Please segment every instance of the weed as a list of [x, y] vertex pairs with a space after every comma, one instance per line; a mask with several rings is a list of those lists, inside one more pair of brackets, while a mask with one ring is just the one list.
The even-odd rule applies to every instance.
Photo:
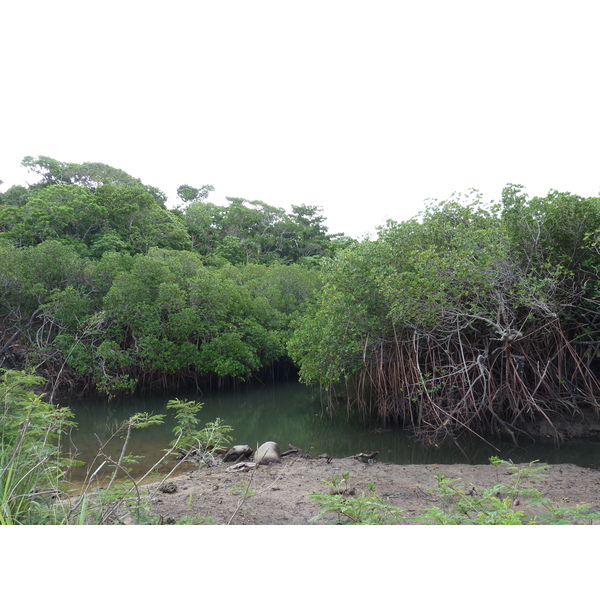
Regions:
[[388, 504], [382, 499], [374, 494], [375, 488], [373, 483], [369, 483], [369, 496], [363, 493], [359, 496], [355, 496], [355, 490], [348, 487], [349, 471], [342, 472], [341, 480], [333, 477], [332, 482], [322, 481], [333, 489], [330, 493], [314, 493], [309, 495], [311, 499], [317, 500], [323, 510], [308, 522], [313, 523], [329, 514], [337, 515], [333, 522], [340, 524], [357, 524], [374, 525], [393, 524], [403, 521], [402, 510]]
[[205, 427], [200, 427], [200, 422], [196, 414], [204, 407], [202, 403], [184, 400], [174, 399], [167, 402], [167, 409], [175, 411], [176, 425], [172, 432], [178, 437], [172, 443], [173, 448], [172, 452], [181, 454], [185, 460], [195, 456], [200, 462], [210, 463], [215, 452], [227, 448], [232, 442], [231, 432], [232, 428], [224, 423], [218, 418], [213, 422], [206, 423]]
[[250, 498], [256, 495], [256, 492], [246, 484], [242, 482], [230, 490], [229, 493], [236, 496], [243, 496], [247, 498]]

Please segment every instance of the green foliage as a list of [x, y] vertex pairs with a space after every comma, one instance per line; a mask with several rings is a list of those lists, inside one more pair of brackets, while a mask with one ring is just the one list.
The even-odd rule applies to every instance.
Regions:
[[29, 357], [32, 363], [44, 367], [49, 380], [58, 375], [50, 363], [60, 355], [61, 375], [91, 380], [100, 389], [112, 394], [135, 388], [140, 373], [156, 373], [172, 375], [179, 373], [216, 374], [221, 377], [245, 379], [261, 368], [270, 366], [285, 356], [285, 342], [290, 333], [292, 316], [301, 310], [318, 285], [315, 273], [296, 265], [205, 267], [198, 255], [189, 252], [154, 249], [146, 255], [131, 256], [113, 252], [105, 253], [99, 262], [81, 258], [74, 249], [53, 240], [15, 252], [8, 244], [0, 246], [6, 265], [0, 296], [4, 319], [22, 315], [20, 326], [31, 336]]
[[210, 185], [205, 185], [200, 188], [195, 188], [186, 184], [185, 184], [178, 187], [177, 194], [183, 203], [198, 202], [206, 200], [210, 192], [214, 191], [214, 187]]
[[365, 344], [368, 336], [377, 341], [383, 332], [380, 324], [383, 308], [381, 298], [377, 288], [377, 271], [379, 261], [376, 244], [366, 241], [340, 252], [335, 260], [325, 262], [322, 271], [324, 283], [318, 297], [311, 304], [304, 317], [299, 317], [288, 347], [291, 356], [301, 367], [301, 379], [307, 383], [317, 383], [327, 388], [352, 376], [363, 368]]
[[[464, 524], [495, 525], [548, 524], [580, 524], [591, 523], [600, 519], [600, 513], [590, 511], [590, 504], [573, 507], [559, 507], [547, 498], [532, 484], [534, 480], [541, 478], [549, 466], [535, 466], [535, 461], [524, 467], [517, 467], [510, 461], [504, 461], [492, 456], [489, 461], [497, 468], [502, 465], [512, 474], [508, 483], [500, 482], [483, 490], [476, 490], [472, 485], [470, 491], [457, 479], [447, 479], [443, 474], [437, 475], [438, 487], [434, 490], [442, 506], [435, 506], [427, 510], [418, 518], [418, 522], [425, 524], [459, 525]], [[524, 507], [517, 511], [516, 506]]]
[[176, 522], [175, 525], [213, 525], [215, 524], [211, 517], [189, 516], [185, 516], [187, 517], [183, 517]]
[[127, 356], [131, 363], [143, 366], [144, 370], [175, 373], [188, 369], [201, 373], [215, 373], [222, 377], [244, 378], [261, 367], [279, 359], [285, 353], [281, 338], [288, 323], [280, 314], [265, 304], [264, 296], [258, 297], [230, 272], [204, 267], [194, 255], [162, 251], [135, 257], [131, 269], [116, 276], [103, 301], [103, 310], [106, 320], [106, 327], [100, 334], [105, 341], [112, 338], [111, 354], [103, 356], [105, 371], [109, 372], [127, 367], [125, 363], [114, 362], [115, 358]]
[[21, 185], [11, 186], [6, 192], [0, 194], [0, 205], [18, 207], [26, 204], [31, 193], [31, 190]]
[[22, 165], [40, 177], [40, 181], [29, 188], [15, 186], [0, 197], [0, 237], [11, 241], [20, 246], [31, 246], [50, 239], [56, 239], [75, 246], [80, 254], [98, 259], [107, 251], [126, 251], [130, 253], [146, 253], [153, 247], [183, 250], [193, 249], [203, 255], [210, 255], [212, 260], [225, 260], [233, 264], [258, 263], [302, 263], [306, 266], [315, 266], [321, 257], [332, 256], [336, 248], [345, 245], [349, 240], [341, 234], [329, 235], [320, 207], [305, 205], [293, 205], [291, 213], [258, 200], [249, 201], [242, 198], [228, 198], [229, 206], [219, 206], [205, 201], [214, 188], [208, 185], [197, 188], [186, 184], [179, 186], [176, 192], [183, 204], [177, 209], [170, 211], [165, 208], [166, 196], [160, 191], [116, 168], [100, 163], [68, 163], [44, 156], [23, 158]]
[[150, 382], [244, 381], [280, 362], [294, 360], [305, 383], [317, 383], [333, 394], [338, 386], [362, 411], [373, 410], [380, 418], [400, 421], [440, 440], [467, 430], [482, 433], [503, 431], [514, 435], [535, 419], [558, 413], [575, 413], [596, 404], [600, 294], [600, 200], [551, 191], [546, 197], [528, 198], [521, 186], [507, 185], [500, 200], [486, 205], [474, 190], [431, 205], [414, 220], [382, 226], [377, 240], [357, 242], [329, 233], [319, 207], [294, 204], [289, 212], [257, 200], [230, 197], [224, 207], [206, 201], [213, 187], [181, 185], [177, 191], [182, 204], [177, 210], [165, 209], [165, 194], [120, 170], [100, 163], [74, 164], [41, 156], [24, 158], [23, 165], [41, 178], [34, 186], [10, 188], [0, 199], [0, 316], [3, 335], [19, 352], [0, 355], [0, 360], [35, 369], [54, 391], [62, 385], [93, 387], [110, 395], [129, 392]]
[[59, 442], [69, 428], [74, 425], [71, 412], [67, 409], [50, 405], [31, 390], [42, 383], [41, 378], [14, 371], [1, 371], [0, 379], [0, 524], [38, 524], [51, 518], [53, 506], [66, 470], [74, 463], [60, 456]]
[[298, 319], [287, 349], [299, 367], [302, 381], [319, 384], [333, 394], [338, 385], [360, 409], [375, 411], [379, 417], [403, 422], [430, 437], [441, 439], [467, 431], [516, 433], [537, 418], [548, 419], [548, 414], [580, 412], [586, 405], [595, 406], [600, 387], [596, 374], [600, 300], [598, 236], [600, 225], [600, 200], [550, 192], [547, 198], [526, 199], [515, 186], [506, 189], [501, 203], [484, 204], [475, 192], [430, 205], [418, 218], [381, 227], [378, 240], [354, 243], [322, 265], [323, 286], [308, 309]]
[[94, 193], [98, 200], [106, 209], [108, 218], [104, 225], [104, 229], [116, 233], [119, 238], [126, 245], [126, 249], [132, 253], [147, 253], [151, 247], [169, 248], [182, 250], [191, 249], [191, 241], [183, 223], [176, 215], [168, 211], [159, 205], [152, 194], [140, 185], [129, 185], [125, 186], [103, 185]]
[[61, 184], [65, 185], [74, 184], [93, 190], [104, 184], [121, 185], [139, 184], [139, 181], [123, 171], [101, 163], [86, 163], [80, 164], [64, 162], [45, 156], [32, 157], [28, 156], [23, 159], [21, 164], [31, 172], [41, 176], [42, 180], [38, 187]]
[[41, 156], [24, 158], [23, 165], [41, 178], [39, 182], [27, 188], [12, 188], [0, 198], [0, 258], [4, 266], [0, 276], [0, 325], [19, 352], [0, 354], [0, 364], [9, 359], [11, 365], [29, 366], [45, 378], [50, 389], [92, 387], [111, 396], [129, 392], [154, 380], [167, 387], [174, 381], [223, 381], [246, 380], [263, 369], [275, 368], [278, 362], [288, 360], [286, 347], [294, 322], [318, 287], [317, 267], [321, 256], [330, 255], [340, 243], [339, 236], [330, 236], [317, 207], [294, 206], [291, 214], [262, 202], [231, 198], [227, 207], [205, 202], [213, 186], [180, 186], [177, 192], [184, 204], [177, 210], [165, 210], [165, 194], [120, 170], [100, 163], [74, 164]]
[[597, 248], [587, 243], [590, 235], [600, 229], [600, 198], [584, 198], [568, 193], [560, 193], [555, 190], [550, 191], [546, 198], [535, 197], [531, 199], [522, 191], [522, 186], [510, 185], [502, 193], [502, 218], [515, 249], [523, 263], [537, 270], [548, 264], [553, 266], [560, 265], [571, 273], [592, 267], [597, 272], [598, 259]]
[[211, 454], [217, 451], [223, 450], [230, 446], [233, 438], [229, 435], [233, 429], [225, 424], [219, 419], [208, 423], [200, 429], [200, 422], [196, 414], [202, 409], [203, 404], [192, 401], [174, 399], [167, 402], [167, 409], [174, 410], [176, 423], [173, 432], [177, 437], [171, 444], [177, 452], [182, 453], [186, 456], [197, 454], [202, 458], [207, 454]]
[[17, 212], [4, 210], [0, 214], [0, 221], [7, 225], [6, 219], [10, 218], [10, 225], [4, 235], [10, 239], [17, 241], [19, 245], [33, 245], [49, 239], [59, 239], [66, 243], [70, 243], [74, 240], [80, 241], [84, 244], [90, 241], [90, 236], [97, 232], [103, 217], [102, 208], [95, 203], [93, 193], [87, 189], [74, 185], [61, 184], [39, 189], [29, 195], [28, 200]]
[[66, 163], [44, 156], [36, 158], [26, 157], [22, 164], [41, 177], [41, 181], [28, 190], [13, 188], [0, 205], [0, 237], [11, 241], [20, 246], [31, 246], [47, 240], [58, 240], [76, 247], [81, 255], [100, 258], [105, 251], [127, 251], [133, 253], [144, 253], [154, 246], [178, 249], [191, 249], [191, 239], [184, 223], [179, 216], [165, 208], [166, 197], [160, 190], [144, 184], [121, 170], [99, 163]]
[[[288, 264], [303, 261], [309, 266], [310, 260], [332, 255], [336, 247], [347, 242], [344, 236], [329, 234], [318, 207], [302, 205], [293, 207], [289, 215], [284, 210], [259, 201], [250, 201], [240, 198], [228, 198], [229, 206], [220, 206], [210, 203], [193, 201], [183, 209], [182, 215], [192, 239], [193, 247], [203, 255], [211, 255], [213, 259], [220, 257], [235, 265], [251, 263], [270, 264], [280, 262]], [[194, 195], [195, 188], [184, 191]]]
[[396, 524], [404, 520], [403, 511], [387, 503], [382, 499], [374, 494], [374, 484], [369, 484], [369, 494], [361, 493], [360, 497], [355, 495], [355, 490], [348, 487], [349, 472], [342, 473], [341, 479], [334, 478], [331, 482], [324, 481], [332, 490], [330, 494], [318, 493], [310, 494], [310, 498], [317, 501], [323, 510], [309, 521], [313, 523], [330, 514], [337, 515], [332, 523], [339, 524], [382, 525]]

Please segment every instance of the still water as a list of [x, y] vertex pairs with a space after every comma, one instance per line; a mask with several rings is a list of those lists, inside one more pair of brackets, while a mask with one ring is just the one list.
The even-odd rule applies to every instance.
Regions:
[[[74, 472], [73, 479], [81, 479], [99, 463], [95, 458], [100, 445], [110, 439], [122, 422], [135, 413], [142, 412], [166, 415], [164, 424], [133, 431], [127, 452], [140, 457], [132, 469], [133, 475], [141, 475], [159, 459], [175, 436], [172, 431], [175, 423], [166, 406], [168, 400], [177, 397], [204, 403], [198, 416], [202, 423], [213, 421], [218, 417], [233, 429], [234, 444], [247, 444], [253, 447], [270, 440], [277, 442], [284, 452], [291, 443], [314, 456], [325, 453], [336, 459], [360, 453], [380, 452], [376, 460], [398, 464], [448, 464], [459, 463], [486, 464], [489, 457], [495, 455], [518, 462], [540, 461], [551, 464], [570, 463], [586, 467], [600, 466], [600, 441], [567, 441], [559, 449], [549, 440], [532, 441], [523, 439], [517, 449], [512, 443], [493, 440], [494, 448], [480, 440], [461, 442], [461, 450], [454, 443], [441, 448], [425, 446], [406, 431], [389, 425], [384, 428], [377, 422], [367, 424], [347, 415], [345, 407], [340, 406], [333, 420], [324, 413], [319, 391], [295, 382], [286, 382], [240, 391], [232, 391], [201, 396], [193, 394], [136, 396], [108, 404], [105, 400], [83, 400], [69, 403], [79, 427], [71, 432], [70, 447], [87, 466]], [[117, 461], [123, 440], [117, 437], [105, 449], [106, 454]]]

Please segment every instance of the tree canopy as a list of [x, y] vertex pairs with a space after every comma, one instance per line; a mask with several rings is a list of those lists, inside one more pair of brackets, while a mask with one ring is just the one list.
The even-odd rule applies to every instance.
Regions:
[[137, 389], [164, 387], [180, 382], [204, 383], [245, 380], [267, 369], [290, 368], [287, 346], [293, 319], [318, 288], [317, 263], [348, 241], [343, 235], [329, 235], [317, 207], [295, 207], [291, 213], [260, 201], [230, 198], [224, 207], [206, 201], [213, 187], [182, 185], [176, 190], [182, 203], [178, 208], [167, 209], [165, 194], [118, 169], [99, 163], [73, 164], [42, 156], [25, 158], [22, 164], [42, 179], [29, 187], [15, 186], [0, 196], [0, 256], [4, 266], [0, 279], [0, 366], [28, 366], [58, 389], [78, 388], [102, 391], [112, 395]]

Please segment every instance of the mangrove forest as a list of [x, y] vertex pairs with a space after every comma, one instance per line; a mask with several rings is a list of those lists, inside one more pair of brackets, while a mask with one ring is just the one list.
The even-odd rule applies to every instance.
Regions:
[[168, 209], [166, 193], [116, 168], [100, 163], [73, 164], [42, 156], [24, 158], [22, 163], [39, 181], [27, 186], [12, 186], [0, 195], [0, 370], [19, 370], [44, 380], [45, 397], [51, 403], [60, 395], [104, 394], [108, 400], [133, 392], [190, 388], [200, 390], [279, 377], [299, 377], [301, 382], [321, 386], [328, 401], [393, 422], [439, 440], [469, 432], [481, 435], [498, 432], [516, 436], [541, 419], [551, 426], [558, 417], [597, 416], [600, 385], [600, 200], [552, 190], [544, 197], [529, 197], [522, 185], [507, 184], [497, 200], [485, 201], [474, 191], [431, 203], [413, 219], [382, 224], [375, 239], [356, 240], [329, 231], [321, 208], [306, 203], [286, 210], [255, 200], [228, 197], [225, 206], [210, 202], [211, 186], [182, 184], [177, 190], [178, 206]]

